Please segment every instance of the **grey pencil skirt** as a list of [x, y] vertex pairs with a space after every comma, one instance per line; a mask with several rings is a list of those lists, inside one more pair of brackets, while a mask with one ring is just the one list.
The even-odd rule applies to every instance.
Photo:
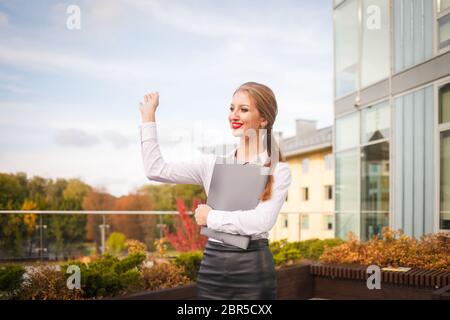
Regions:
[[275, 267], [272, 254], [268, 245], [268, 239], [260, 239], [256, 240], [251, 240], [247, 249], [243, 249], [226, 244], [208, 241], [204, 251], [197, 279], [197, 299], [202, 300], [275, 300], [277, 291]]

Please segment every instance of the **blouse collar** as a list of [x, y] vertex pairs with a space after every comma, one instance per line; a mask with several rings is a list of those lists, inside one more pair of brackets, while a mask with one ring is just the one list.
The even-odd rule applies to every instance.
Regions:
[[[269, 158], [266, 150], [264, 150], [264, 151], [260, 153], [255, 157], [248, 162], [248, 163], [253, 164], [265, 164]], [[227, 157], [231, 158], [237, 162], [238, 163], [244, 163], [241, 161], [237, 161], [236, 156], [238, 148], [237, 146], [233, 151], [228, 154], [227, 153]]]

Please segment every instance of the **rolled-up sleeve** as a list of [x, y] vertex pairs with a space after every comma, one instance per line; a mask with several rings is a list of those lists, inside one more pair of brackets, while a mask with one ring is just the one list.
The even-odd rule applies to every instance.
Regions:
[[262, 233], [269, 232], [275, 224], [279, 213], [284, 202], [292, 179], [289, 164], [279, 162], [274, 172], [274, 180], [272, 193], [272, 197], [268, 200], [259, 202], [256, 208], [251, 210], [226, 211], [216, 210], [211, 210], [208, 215], [207, 220], [207, 226], [212, 229], [223, 232], [245, 235], [254, 235]]
[[208, 169], [208, 162], [214, 161], [210, 158], [214, 155], [206, 155], [197, 163], [187, 163], [183, 162], [177, 163], [169, 163], [164, 160], [159, 147], [156, 124], [155, 122], [146, 122], [138, 126], [140, 137], [142, 158], [145, 174], [148, 179], [154, 181], [166, 183], [189, 184], [203, 185]]

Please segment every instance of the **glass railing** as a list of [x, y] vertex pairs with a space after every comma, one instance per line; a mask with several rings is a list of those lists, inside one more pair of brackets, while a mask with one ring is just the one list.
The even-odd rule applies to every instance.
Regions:
[[130, 244], [130, 240], [136, 240], [145, 245], [148, 252], [156, 251], [156, 243], [164, 237], [164, 229], [175, 223], [175, 216], [179, 215], [179, 211], [25, 211], [0, 211], [0, 262], [53, 261], [61, 261], [101, 255], [108, 252], [119, 254], [126, 251], [126, 247]]

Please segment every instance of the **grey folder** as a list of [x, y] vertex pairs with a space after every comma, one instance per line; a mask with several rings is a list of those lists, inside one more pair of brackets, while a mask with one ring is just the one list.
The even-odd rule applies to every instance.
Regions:
[[[225, 164], [216, 162], [214, 169], [207, 200], [207, 205], [216, 210], [232, 211], [241, 210], [249, 210], [254, 209], [258, 205], [260, 196], [264, 190], [268, 176], [261, 173], [262, 166], [257, 164]], [[217, 231], [203, 226], [201, 229], [201, 234], [206, 236], [243, 249], [247, 249], [250, 240], [250, 236], [233, 234]]]

